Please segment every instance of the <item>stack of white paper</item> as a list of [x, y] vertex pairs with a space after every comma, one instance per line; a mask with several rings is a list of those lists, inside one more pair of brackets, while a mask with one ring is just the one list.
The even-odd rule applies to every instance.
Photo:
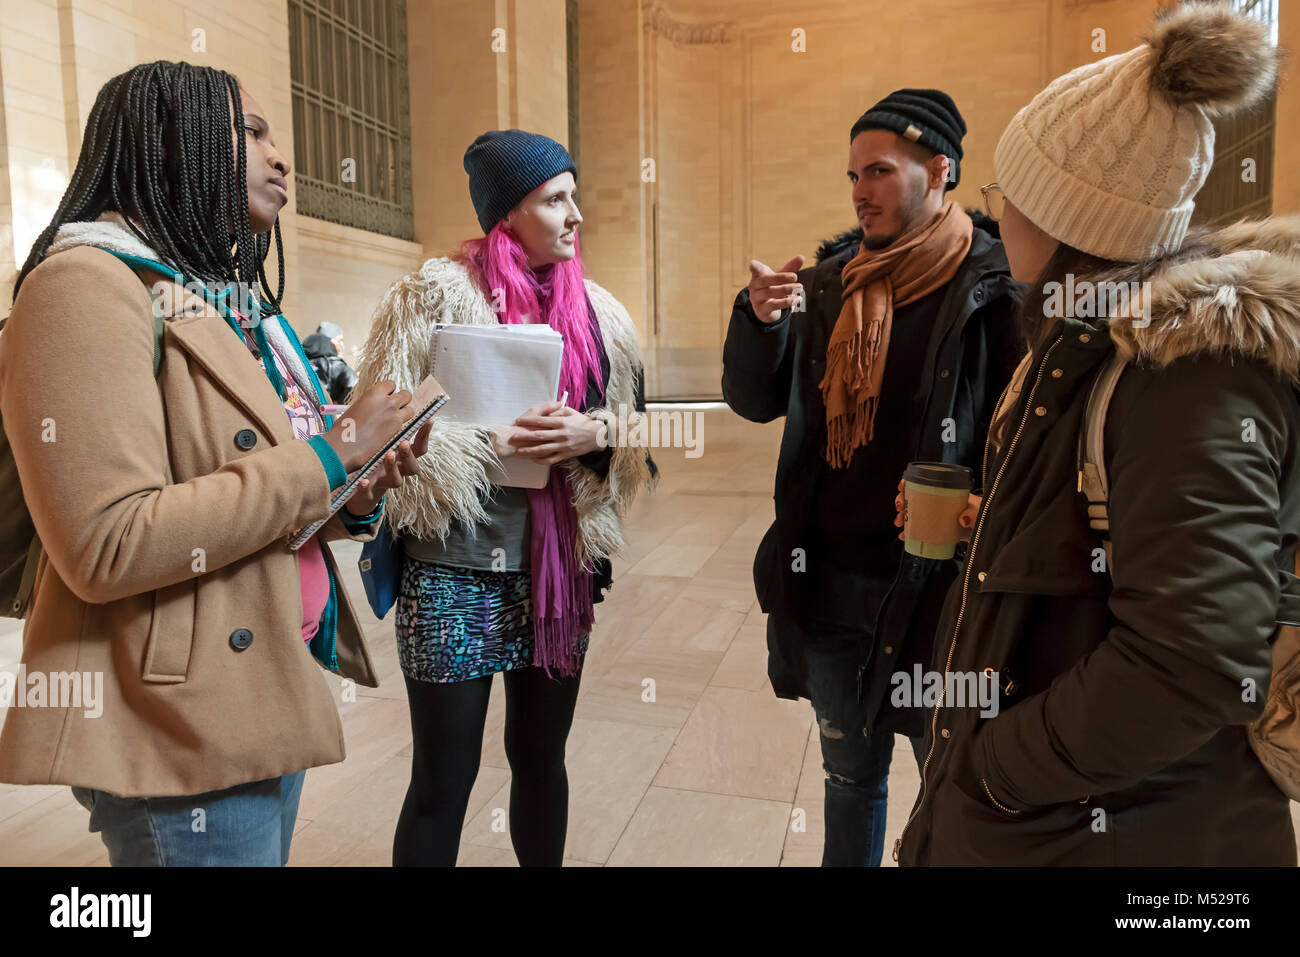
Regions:
[[[501, 325], [494, 326], [436, 325], [431, 342], [431, 372], [451, 398], [439, 412], [439, 417], [486, 428], [509, 425], [529, 409], [557, 399], [564, 337], [545, 324]], [[550, 468], [517, 455], [503, 459], [504, 470], [493, 469], [488, 478], [497, 485], [540, 489], [546, 485]]]

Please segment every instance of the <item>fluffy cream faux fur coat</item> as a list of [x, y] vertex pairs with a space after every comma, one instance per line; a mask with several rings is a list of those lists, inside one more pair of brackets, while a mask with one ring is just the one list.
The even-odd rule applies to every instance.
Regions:
[[[604, 408], [583, 411], [607, 424], [613, 456], [605, 479], [573, 459], [565, 463], [578, 516], [578, 556], [587, 563], [616, 554], [624, 545], [622, 520], [636, 496], [654, 483], [646, 448], [626, 445], [616, 433], [621, 406], [630, 432], [637, 425], [636, 382], [642, 366], [633, 325], [624, 307], [606, 290], [588, 279], [585, 284], [596, 314], [611, 367]], [[392, 286], [376, 310], [358, 373], [355, 395], [384, 379], [393, 379], [401, 389], [412, 389], [430, 372], [431, 329], [436, 324], [496, 325], [498, 316], [463, 264], [448, 258], [433, 258]], [[486, 469], [497, 461], [484, 429], [435, 417], [427, 453], [420, 460], [419, 473], [387, 493], [386, 517], [395, 529], [425, 539], [446, 538], [452, 518], [474, 525], [487, 519], [481, 501], [491, 488]]]

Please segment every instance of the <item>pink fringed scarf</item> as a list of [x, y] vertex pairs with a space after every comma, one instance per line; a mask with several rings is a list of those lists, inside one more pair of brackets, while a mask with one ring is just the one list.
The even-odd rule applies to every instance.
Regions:
[[[592, 573], [578, 561], [577, 515], [565, 469], [552, 466], [546, 487], [528, 490], [531, 522], [532, 617], [534, 629], [534, 664], [545, 669], [549, 675], [553, 669], [564, 675], [577, 674], [580, 659], [579, 640], [590, 631], [594, 621]], [[561, 386], [580, 408], [587, 393], [587, 375], [593, 371], [595, 380], [600, 381], [599, 364], [592, 371], [585, 362], [562, 363]], [[581, 317], [570, 315], [569, 328], [564, 330], [566, 359], [572, 342], [579, 337], [585, 341], [582, 352], [593, 353], [586, 295], [584, 286]], [[550, 268], [538, 284], [538, 301], [544, 303], [552, 297], [555, 267]]]
[[[588, 381], [602, 382], [602, 372], [589, 299], [583, 282], [581, 256], [534, 271], [528, 267], [526, 254], [515, 238], [499, 224], [486, 237], [466, 242], [462, 254], [487, 290], [502, 290], [505, 304], [500, 317], [506, 323], [545, 322], [565, 337], [559, 389], [567, 392], [572, 404], [580, 408], [588, 392]], [[579, 561], [577, 515], [565, 469], [552, 466], [546, 487], [528, 490], [531, 525], [530, 548], [534, 665], [565, 675], [576, 675], [581, 660], [580, 643], [594, 623], [593, 572]]]
[[582, 636], [589, 633], [594, 621], [592, 573], [577, 560], [577, 524], [570, 486], [563, 468], [551, 468], [548, 484], [541, 489], [528, 489], [532, 532], [531, 538], [532, 612], [534, 639], [534, 663], [549, 672], [553, 669], [564, 675], [576, 674], [580, 660], [579, 643]]

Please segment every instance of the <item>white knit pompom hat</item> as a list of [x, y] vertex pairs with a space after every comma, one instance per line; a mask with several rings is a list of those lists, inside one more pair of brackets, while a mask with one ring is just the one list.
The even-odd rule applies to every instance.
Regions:
[[1211, 118], [1255, 105], [1276, 81], [1277, 57], [1264, 24], [1243, 17], [1221, 3], [1193, 1], [1157, 17], [1154, 33], [1143, 45], [1074, 70], [1056, 79], [1013, 117], [995, 149], [994, 164], [998, 182], [1009, 202], [1053, 238], [1093, 255], [1113, 260], [1133, 262], [1161, 256], [1180, 247], [1194, 210], [1194, 196], [1203, 185], [1213, 161], [1215, 136]]

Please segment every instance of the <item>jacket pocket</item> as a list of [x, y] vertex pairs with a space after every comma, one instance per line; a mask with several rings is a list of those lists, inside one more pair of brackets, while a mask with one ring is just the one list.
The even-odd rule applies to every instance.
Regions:
[[981, 778], [980, 784], [989, 803], [1006, 816], [1014, 819], [1026, 812], [1021, 810], [1013, 809], [1000, 802], [993, 793], [988, 783], [986, 778]]
[[196, 602], [198, 582], [196, 578], [157, 590], [153, 594], [153, 607], [142, 667], [142, 679], [148, 683], [171, 684], [184, 682], [188, 674], [194, 639]]
[[1115, 842], [1112, 830], [1105, 822], [1099, 830], [1088, 804], [1073, 802], [1015, 812], [996, 804], [996, 795], [987, 793], [981, 782], [967, 785], [950, 784], [943, 790], [942, 821], [936, 816], [932, 844], [932, 864], [1008, 866], [1076, 865], [1089, 866], [1110, 866], [1115, 864]]
[[1105, 600], [1110, 594], [1111, 582], [1104, 568], [1094, 572], [1087, 566], [1081, 568], [1072, 564], [1051, 565], [1022, 563], [1005, 560], [1003, 554], [998, 554], [978, 582], [980, 593], [1002, 593]]

